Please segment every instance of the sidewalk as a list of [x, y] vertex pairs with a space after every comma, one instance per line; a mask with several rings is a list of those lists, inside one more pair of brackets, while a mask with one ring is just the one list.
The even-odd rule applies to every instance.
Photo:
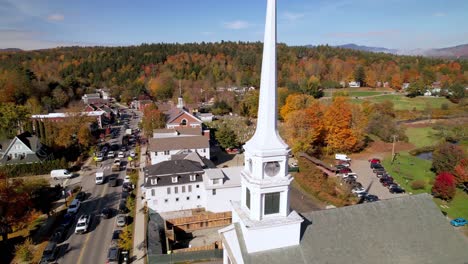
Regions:
[[140, 146], [140, 164], [139, 177], [137, 187], [138, 192], [136, 195], [136, 215], [134, 221], [134, 229], [133, 236], [134, 234], [133, 249], [133, 259], [132, 263], [144, 264], [146, 261], [146, 223], [146, 219], [144, 209], [144, 200], [141, 199], [142, 195], [142, 187], [141, 187], [144, 182], [144, 172], [140, 169], [146, 167], [146, 154], [147, 144]]

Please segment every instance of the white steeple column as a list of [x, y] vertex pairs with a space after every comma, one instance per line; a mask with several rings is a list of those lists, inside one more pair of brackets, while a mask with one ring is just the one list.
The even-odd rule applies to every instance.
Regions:
[[[250, 253], [298, 245], [300, 240], [300, 229], [303, 219], [294, 211], [290, 211], [289, 202], [289, 189], [292, 178], [288, 171], [288, 157], [290, 149], [280, 137], [277, 130], [277, 84], [276, 51], [276, 0], [267, 0], [267, 8], [260, 92], [257, 126], [254, 136], [244, 145], [245, 166], [241, 173], [242, 198], [240, 202], [233, 202], [232, 219], [233, 223], [239, 223], [241, 230], [236, 230], [243, 233], [246, 250]], [[226, 246], [231, 247], [230, 243], [237, 244], [235, 236], [229, 239], [226, 234]], [[235, 263], [242, 263], [241, 256], [231, 255]], [[224, 233], [232, 232], [227, 229], [219, 232]]]
[[284, 154], [290, 151], [288, 147], [280, 137], [277, 131], [277, 77], [276, 46], [277, 42], [276, 35], [276, 0], [268, 0], [267, 5], [266, 23], [265, 27], [264, 40], [263, 56], [261, 76], [260, 91], [257, 126], [254, 136], [245, 144], [244, 148], [250, 150], [254, 155], [265, 156]]

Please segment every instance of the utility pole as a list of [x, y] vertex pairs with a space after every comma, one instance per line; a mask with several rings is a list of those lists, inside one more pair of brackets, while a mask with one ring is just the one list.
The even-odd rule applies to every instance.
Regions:
[[398, 135], [392, 135], [393, 140], [392, 149], [392, 165], [395, 159], [395, 143], [397, 136]]

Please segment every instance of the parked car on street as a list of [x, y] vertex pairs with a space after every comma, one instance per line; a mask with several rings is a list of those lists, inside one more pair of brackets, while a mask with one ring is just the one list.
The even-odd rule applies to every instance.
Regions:
[[66, 213], [63, 217], [63, 219], [61, 223], [61, 227], [62, 226], [66, 228], [70, 227], [72, 223], [73, 223], [75, 218], [74, 214], [68, 213]]
[[467, 224], [468, 224], [467, 220], [463, 218], [457, 218], [450, 221], [450, 222], [452, 226], [458, 227], [463, 226]]
[[110, 249], [109, 247], [107, 258], [107, 264], [117, 264], [119, 263], [120, 249], [117, 247], [111, 247]]
[[76, 214], [78, 211], [80, 207], [81, 203], [78, 199], [74, 199], [70, 204], [67, 210], [67, 213]]
[[115, 158], [115, 152], [111, 150], [111, 151], [108, 152], [107, 155], [108, 158]]
[[118, 229], [116, 230], [114, 230], [111, 241], [111, 246], [117, 246], [118, 244], [119, 239], [120, 239], [119, 237], [122, 232], [122, 230]]
[[58, 252], [57, 247], [57, 243], [52, 241], [48, 243], [48, 244], [43, 252], [42, 258], [41, 259], [40, 264], [51, 263], [55, 262], [57, 258]]
[[118, 154], [118, 158], [125, 158], [125, 153], [122, 151], [121, 150]]
[[362, 187], [355, 187], [351, 190], [353, 194], [357, 194], [360, 193], [365, 192], [365, 189]]
[[379, 200], [378, 196], [370, 194], [367, 195], [362, 197], [362, 202], [366, 203], [368, 202], [372, 202], [379, 201]]
[[405, 190], [401, 187], [397, 185], [394, 185], [389, 188], [390, 193], [405, 193]]
[[129, 153], [130, 157], [135, 157], [136, 155], [135, 151], [131, 150], [133, 151], [130, 151], [130, 155]]
[[130, 176], [126, 175], [124, 178], [123, 184], [124, 183], [130, 183]]
[[97, 153], [96, 158], [95, 160], [99, 162], [104, 160], [104, 155], [101, 151], [100, 153]]
[[123, 227], [125, 226], [127, 222], [127, 218], [126, 215], [121, 214], [117, 216], [116, 221], [116, 225], [119, 227]]
[[101, 216], [105, 219], [108, 219], [112, 217], [113, 213], [113, 212], [112, 208], [106, 207], [104, 207], [101, 212]]

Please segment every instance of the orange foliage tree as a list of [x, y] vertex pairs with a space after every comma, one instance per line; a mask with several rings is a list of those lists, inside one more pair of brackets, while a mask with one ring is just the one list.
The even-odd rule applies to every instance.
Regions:
[[334, 151], [349, 152], [353, 150], [358, 142], [358, 141], [352, 130], [352, 115], [351, 106], [346, 97], [336, 97], [326, 111], [325, 111], [323, 120], [326, 133], [325, 140], [329, 151]]

